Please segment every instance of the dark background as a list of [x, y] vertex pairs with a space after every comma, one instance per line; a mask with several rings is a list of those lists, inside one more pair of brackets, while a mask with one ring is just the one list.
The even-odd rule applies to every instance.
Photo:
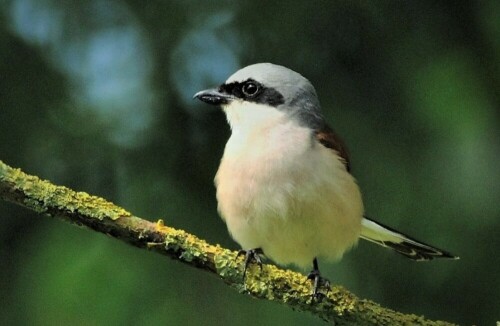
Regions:
[[[274, 62], [300, 72], [315, 85], [328, 121], [344, 138], [351, 151], [353, 171], [362, 189], [367, 213], [384, 223], [461, 256], [461, 260], [417, 263], [368, 243], [361, 243], [338, 264], [323, 264], [323, 272], [335, 284], [340, 284], [362, 297], [399, 311], [466, 324], [491, 325], [500, 318], [500, 218], [500, 139], [500, 3], [496, 1], [289, 1], [277, 3], [265, 1], [86, 1], [14, 0], [0, 2], [0, 159], [10, 165], [74, 189], [102, 196], [138, 215], [153, 220], [163, 218], [168, 225], [184, 229], [214, 243], [237, 249], [217, 214], [213, 179], [229, 132], [222, 111], [191, 99], [196, 91], [219, 84], [240, 67], [257, 62]], [[108, 237], [42, 216], [0, 201], [0, 324], [144, 325], [177, 324], [231, 325], [324, 324], [319, 319], [270, 302], [259, 301], [240, 295], [210, 275], [146, 251], [135, 249]]]

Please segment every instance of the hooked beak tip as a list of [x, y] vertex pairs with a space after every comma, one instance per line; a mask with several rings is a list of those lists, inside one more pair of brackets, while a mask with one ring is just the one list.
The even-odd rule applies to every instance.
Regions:
[[197, 92], [197, 93], [193, 95], [193, 99], [199, 98], [198, 99], [202, 96], [205, 91], [201, 91]]

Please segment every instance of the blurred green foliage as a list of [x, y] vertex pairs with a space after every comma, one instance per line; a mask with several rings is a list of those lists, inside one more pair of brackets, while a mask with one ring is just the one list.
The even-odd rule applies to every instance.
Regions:
[[[0, 160], [60, 184], [108, 198], [138, 215], [185, 229], [211, 242], [237, 249], [217, 215], [213, 179], [229, 130], [220, 111], [190, 100], [195, 91], [222, 83], [233, 71], [247, 64], [268, 61], [290, 67], [308, 77], [316, 87], [327, 119], [349, 144], [354, 172], [363, 191], [367, 213], [394, 227], [461, 256], [461, 260], [417, 264], [364, 242], [337, 264], [322, 264], [327, 277], [359, 295], [399, 311], [466, 324], [490, 325], [500, 317], [500, 255], [500, 203], [500, 5], [498, 1], [286, 1], [103, 1], [8, 0], [0, 2]], [[144, 325], [177, 324], [195, 325], [324, 324], [315, 318], [269, 302], [262, 302], [240, 295], [204, 273], [97, 234], [54, 221], [3, 202], [0, 206], [0, 324]]]

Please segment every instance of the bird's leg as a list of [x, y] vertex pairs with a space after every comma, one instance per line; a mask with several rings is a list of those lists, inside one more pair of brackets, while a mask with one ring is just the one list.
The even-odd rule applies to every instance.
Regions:
[[313, 263], [313, 270], [308, 274], [307, 278], [313, 281], [313, 291], [312, 295], [314, 299], [320, 299], [321, 296], [324, 296], [324, 293], [319, 292], [320, 288], [322, 287], [326, 287], [328, 292], [330, 285], [330, 284], [328, 280], [322, 277], [319, 270], [317, 258], [314, 258]]
[[262, 254], [264, 254], [262, 249], [260, 248], [254, 248], [256, 249], [243, 250], [243, 249], [239, 250], [237, 256], [243, 255], [245, 256], [244, 265], [243, 280], [245, 280], [247, 268], [252, 261], [256, 262], [262, 271], [262, 260], [260, 256]]

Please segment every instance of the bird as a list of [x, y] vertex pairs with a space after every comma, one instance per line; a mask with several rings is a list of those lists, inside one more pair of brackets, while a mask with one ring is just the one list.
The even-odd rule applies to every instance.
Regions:
[[337, 261], [361, 239], [392, 249], [412, 260], [426, 261], [438, 258], [459, 259], [450, 253], [419, 241], [376, 221], [365, 214], [361, 192], [351, 170], [351, 163], [346, 145], [327, 123], [322, 113], [320, 103], [315, 89], [311, 82], [300, 74], [286, 67], [270, 63], [257, 63], [245, 67], [237, 71], [218, 87], [197, 92], [194, 97], [208, 104], [220, 106], [225, 114], [231, 130], [215, 179], [217, 201], [219, 214], [225, 222], [231, 236], [241, 247], [240, 253], [245, 255], [244, 278], [248, 265], [255, 260], [262, 268], [261, 254], [280, 265], [294, 265], [303, 269], [313, 265], [308, 277], [313, 283], [313, 296], [318, 297], [321, 293], [320, 288], [330, 283], [320, 275], [318, 260]]

